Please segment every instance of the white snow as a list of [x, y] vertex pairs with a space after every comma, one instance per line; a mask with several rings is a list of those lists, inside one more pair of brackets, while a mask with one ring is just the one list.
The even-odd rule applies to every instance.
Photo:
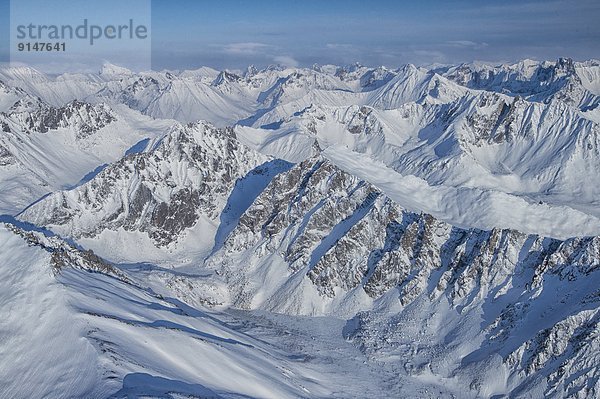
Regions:
[[[25, 240], [0, 226], [0, 316], [3, 320], [0, 336], [2, 359], [0, 378], [0, 396], [16, 398], [37, 397], [127, 397], [172, 395], [233, 398], [242, 396], [262, 398], [333, 397], [358, 397], [367, 392], [379, 396], [384, 391], [372, 381], [383, 381], [382, 373], [388, 372], [368, 363], [358, 349], [342, 339], [341, 332], [344, 321], [327, 318], [315, 319], [276, 316], [265, 313], [223, 312], [205, 309], [198, 305], [190, 306], [170, 295], [174, 292], [157, 281], [152, 285], [162, 293], [101, 274], [66, 267], [56, 279], [50, 271], [50, 254], [41, 248], [28, 246]], [[132, 278], [146, 284], [145, 273], [125, 268]], [[174, 277], [179, 272], [171, 270], [164, 275]], [[356, 374], [356, 378], [348, 380], [348, 373]]]
[[[598, 244], [590, 238], [566, 242], [576, 248], [547, 257], [544, 251], [558, 239], [600, 235], [600, 62], [555, 62], [524, 61], [494, 66], [481, 63], [448, 66], [385, 68], [318, 66], [311, 68], [250, 68], [242, 75], [205, 67], [189, 71], [134, 72], [106, 62], [99, 74], [66, 74], [52, 78], [28, 67], [0, 68], [0, 205], [0, 220], [17, 222], [10, 216], [19, 214], [45, 221], [67, 204], [77, 217], [64, 224], [44, 226], [59, 234], [77, 236], [76, 244], [114, 263], [128, 281], [67, 266], [56, 276], [51, 266], [52, 249], [29, 243], [0, 223], [0, 398], [72, 397], [99, 398], [156, 397], [292, 398], [301, 397], [437, 397], [564, 396], [584, 387], [598, 391]], [[239, 251], [219, 253], [221, 263], [210, 262], [274, 175], [292, 166], [267, 156], [297, 163], [319, 154], [341, 169], [373, 185], [406, 210], [431, 215], [456, 227], [518, 230], [525, 244], [487, 255], [506, 257], [493, 271], [484, 263], [432, 265], [412, 303], [401, 302], [405, 280], [374, 299], [359, 285], [346, 291], [335, 285], [332, 297], [322, 295], [306, 273], [368, 213], [366, 208], [347, 215], [329, 231], [315, 231], [307, 262], [293, 272], [282, 251], [261, 235], [261, 243]], [[129, 205], [140, 186], [149, 187], [154, 199], [168, 203], [177, 188], [198, 188], [205, 179], [216, 176], [205, 197], [229, 183], [233, 189], [216, 195], [211, 212], [198, 212], [198, 219], [171, 244], [159, 248], [144, 230], [96, 227]], [[30, 118], [39, 107], [61, 107], [77, 98], [96, 108], [89, 114], [77, 114], [85, 121], [93, 121], [98, 109], [106, 109], [117, 119], [84, 138], [78, 135], [78, 121], [44, 133], [32, 130]], [[105, 168], [134, 152], [149, 152], [144, 168], [124, 168], [102, 181], [108, 193], [89, 183]], [[231, 126], [243, 150], [231, 153], [222, 136], [204, 134], [208, 124], [178, 125], [203, 119], [219, 127]], [[177, 132], [184, 128], [207, 155], [205, 165], [192, 164], [198, 157], [179, 149]], [[233, 181], [219, 181], [225, 165], [235, 165]], [[471, 243], [468, 239], [454, 250], [458, 259]], [[300, 215], [300, 225], [319, 207]], [[153, 152], [168, 140], [165, 153]], [[265, 168], [254, 174], [248, 171], [259, 165]]]
[[426, 181], [415, 176], [404, 176], [365, 155], [349, 151], [344, 147], [329, 147], [324, 153], [325, 157], [344, 170], [370, 182], [403, 207], [414, 212], [426, 212], [453, 225], [467, 228], [472, 227], [489, 230], [495, 227], [512, 229], [530, 234], [536, 234], [563, 239], [576, 236], [600, 234], [600, 218], [590, 215], [566, 205], [541, 204], [527, 201], [521, 197], [498, 191], [464, 187], [460, 188], [441, 185], [431, 186]]

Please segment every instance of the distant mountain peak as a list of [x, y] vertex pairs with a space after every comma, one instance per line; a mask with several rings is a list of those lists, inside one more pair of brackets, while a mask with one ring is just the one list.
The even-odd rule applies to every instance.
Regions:
[[127, 68], [115, 65], [108, 62], [104, 62], [99, 72], [102, 77], [109, 79], [116, 79], [124, 77], [130, 76], [134, 73]]

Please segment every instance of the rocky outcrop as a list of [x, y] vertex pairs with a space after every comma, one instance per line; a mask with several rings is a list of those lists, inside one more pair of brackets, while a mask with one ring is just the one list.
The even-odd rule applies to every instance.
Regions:
[[[218, 227], [213, 250], [206, 259], [191, 259], [209, 269], [211, 279], [206, 285], [170, 280], [181, 295], [202, 298], [202, 303], [307, 315], [334, 315], [349, 319], [343, 334], [376, 361], [392, 362], [397, 372], [442, 385], [460, 387], [465, 397], [598, 397], [600, 237], [558, 239], [501, 228], [477, 229], [471, 219], [459, 227], [418, 211], [409, 211], [374, 185], [354, 175], [374, 170], [353, 164], [345, 172], [329, 160], [348, 153], [324, 148], [341, 144], [405, 175], [420, 176], [432, 186], [444, 184], [463, 190], [478, 189], [483, 198], [492, 192], [489, 186], [498, 183], [505, 198], [532, 201], [532, 194], [581, 193], [594, 201], [596, 185], [579, 186], [582, 172], [594, 183], [600, 144], [594, 110], [598, 103], [592, 86], [580, 77], [583, 66], [563, 58], [554, 64], [529, 62], [499, 67], [467, 65], [430, 70], [409, 66], [396, 70], [322, 66], [307, 70], [253, 70], [241, 77], [224, 71], [215, 78], [192, 80], [166, 72], [126, 78], [111, 96], [149, 115], [192, 118], [205, 98], [213, 98], [228, 118], [245, 107], [243, 123], [263, 130], [244, 130], [246, 142], [263, 150], [269, 146], [286, 154], [303, 152], [299, 164], [262, 171], [268, 158], [241, 145], [230, 129], [218, 129], [204, 122], [178, 126], [147, 152], [131, 154], [101, 171], [96, 177], [73, 190], [55, 193], [28, 208], [18, 217], [75, 238], [100, 237], [106, 230], [147, 235], [155, 246], [170, 249], [204, 218]], [[91, 110], [75, 103], [70, 110], [30, 113], [25, 102], [13, 110], [13, 117], [34, 132], [61, 127], [64, 120], [78, 127], [77, 109]], [[103, 271], [101, 261], [91, 253], [56, 250], [52, 257], [57, 268], [76, 263]], [[556, 202], [546, 210], [540, 202], [540, 212], [557, 216]], [[400, 187], [417, 190], [422, 182], [416, 179]], [[214, 287], [228, 287], [214, 296], [206, 287], [214, 282]], [[304, 158], [303, 144], [313, 145], [312, 157]], [[511, 209], [503, 202], [498, 219]], [[252, 180], [263, 173], [270, 178]]]
[[10, 165], [15, 163], [15, 161], [14, 157], [10, 151], [0, 144], [0, 166], [5, 166]]
[[107, 274], [129, 283], [129, 280], [122, 272], [106, 261], [96, 255], [93, 251], [80, 249], [68, 243], [62, 239], [56, 236], [37, 231], [26, 230], [11, 224], [5, 223], [4, 226], [15, 234], [21, 237], [27, 242], [29, 246], [39, 247], [51, 254], [50, 261], [54, 274], [58, 276], [64, 268], [71, 267], [89, 271]]
[[35, 132], [44, 133], [61, 128], [73, 128], [76, 132], [77, 138], [84, 138], [113, 122], [117, 119], [106, 104], [93, 105], [75, 100], [63, 107], [57, 108], [48, 106], [40, 102], [36, 108], [31, 104], [26, 104], [19, 100], [7, 113], [1, 114], [1, 118], [10, 120], [19, 125], [24, 132], [30, 133]]
[[242, 146], [236, 139], [231, 129], [217, 129], [206, 122], [174, 127], [153, 151], [129, 155], [105, 169], [89, 182], [71, 191], [55, 193], [29, 208], [20, 215], [21, 219], [45, 226], [64, 226], [66, 234], [73, 237], [94, 236], [107, 229], [145, 232], [161, 247], [177, 240], [185, 230], [195, 225], [200, 214], [212, 219], [217, 219], [237, 179], [268, 159]]
[[555, 100], [584, 109], [597, 106], [600, 101], [600, 98], [585, 90], [583, 86], [574, 61], [569, 58], [560, 58], [555, 62], [540, 62], [525, 60], [513, 65], [504, 65], [493, 67], [486, 65], [480, 65], [464, 64], [456, 67], [452, 67], [443, 73], [445, 77], [461, 85], [471, 88], [523, 96], [534, 101], [542, 101], [548, 103]]
[[[489, 396], [490, 382], [484, 374], [475, 378], [470, 370], [485, 370], [500, 355], [506, 385], [498, 393], [515, 394], [538, 387], [551, 396], [575, 396], [579, 389], [593, 396], [597, 391], [598, 370], [590, 366], [597, 357], [598, 335], [598, 290], [592, 281], [600, 281], [600, 237], [587, 237], [558, 240], [506, 229], [482, 230], [457, 228], [428, 215], [406, 211], [375, 187], [337, 168], [324, 158], [314, 157], [277, 176], [240, 219], [238, 226], [230, 233], [222, 249], [207, 261], [228, 280], [233, 304], [240, 307], [261, 307], [301, 313], [314, 312], [314, 308], [304, 308], [302, 304], [317, 302], [307, 285], [315, 288], [322, 304], [335, 303], [358, 312], [362, 304], [352, 308], [355, 298], [365, 296], [378, 305], [371, 310], [357, 313], [347, 336], [376, 358], [387, 352], [396, 353], [418, 347], [435, 375], [460, 378], [476, 395]], [[285, 268], [288, 276], [270, 298], [264, 298], [264, 288], [256, 283], [256, 275], [272, 269], [274, 264]], [[414, 365], [406, 368], [405, 373], [418, 375], [425, 370]], [[403, 332], [407, 325], [414, 325], [420, 332]], [[336, 308], [324, 306], [320, 312], [336, 312]], [[455, 365], [447, 363], [455, 356], [463, 360]], [[449, 318], [445, 327], [439, 326], [441, 316]], [[421, 357], [406, 353], [402, 355], [417, 361]], [[397, 303], [395, 312], [389, 312], [390, 302]]]

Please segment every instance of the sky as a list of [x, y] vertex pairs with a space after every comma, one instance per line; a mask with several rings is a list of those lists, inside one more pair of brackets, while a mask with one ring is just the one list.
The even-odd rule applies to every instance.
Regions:
[[[252, 64], [260, 68], [274, 63], [290, 66], [309, 66], [313, 64], [349, 64], [357, 62], [369, 66], [384, 65], [393, 67], [411, 63], [419, 65], [478, 61], [495, 62], [508, 62], [527, 58], [539, 60], [554, 60], [561, 56], [582, 60], [600, 57], [600, 0], [512, 0], [494, 1], [372, 0], [368, 1], [348, 0], [257, 0], [251, 1], [229, 0], [146, 0], [151, 10], [151, 65], [153, 69], [186, 69], [209, 66], [219, 69], [243, 69]], [[98, 12], [91, 10], [103, 7], [103, 14], [114, 14], [115, 19], [127, 17], [127, 13], [115, 6], [119, 2], [71, 0], [37, 0], [46, 4], [56, 4], [57, 13], [68, 15], [73, 3], [83, 3], [88, 11], [78, 17], [94, 17]], [[6, 60], [9, 31], [7, 20], [8, 0], [0, 0], [0, 61]], [[125, 54], [133, 60], [142, 56], [131, 50]], [[70, 12], [74, 17], [77, 12], [74, 7]]]
[[250, 64], [262, 66], [273, 63], [306, 66], [314, 64], [347, 64], [357, 62], [369, 66], [382, 65], [395, 66], [407, 63], [421, 64], [470, 62], [475, 60], [497, 62], [525, 59], [552, 60], [565, 56], [580, 60], [600, 57], [600, 0], [570, 0], [434, 1], [340, 0], [318, 1], [314, 0], [294, 1], [234, 1], [154, 0], [152, 10], [153, 36], [153, 64], [155, 68], [173, 68], [205, 65], [221, 68], [242, 68]]

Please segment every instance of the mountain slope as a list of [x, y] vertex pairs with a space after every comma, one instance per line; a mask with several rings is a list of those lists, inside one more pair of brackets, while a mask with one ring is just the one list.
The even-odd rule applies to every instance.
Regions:
[[[191, 228], [196, 228], [198, 234], [207, 229], [212, 231], [224, 208], [229, 194], [233, 189], [237, 179], [242, 178], [260, 165], [268, 162], [268, 158], [246, 148], [237, 141], [230, 129], [217, 129], [208, 123], [200, 122], [195, 124], [175, 126], [151, 151], [129, 155], [118, 162], [109, 166], [88, 182], [70, 191], [54, 193], [28, 208], [18, 216], [23, 220], [39, 225], [51, 227], [60, 233], [74, 238], [95, 237], [108, 230], [127, 236], [136, 236], [138, 232], [145, 233], [150, 247], [164, 247], [183, 239]], [[210, 245], [211, 236], [204, 235], [193, 250], [202, 250], [203, 244]], [[185, 245], [180, 243], [180, 248], [185, 249]]]
[[2, 130], [0, 137], [0, 146], [4, 161], [0, 166], [0, 197], [2, 201], [0, 213], [14, 214], [49, 192], [78, 184], [88, 179], [106, 164], [118, 160], [127, 150], [137, 151], [143, 149], [143, 144], [160, 137], [173, 122], [169, 121], [156, 121], [121, 106], [114, 109], [103, 103], [95, 105], [78, 101], [73, 101], [61, 107], [52, 107], [40, 101], [29, 101], [24, 97], [16, 102], [6, 113], [0, 113], [0, 123]]
[[[22, 230], [10, 225], [1, 225], [0, 233], [0, 274], [2, 278], [2, 318], [6, 323], [2, 330], [3, 341], [10, 345], [2, 345], [3, 362], [0, 389], [1, 396], [17, 398], [57, 396], [61, 397], [114, 398], [143, 397], [192, 397], [215, 398], [264, 397], [294, 398], [310, 396], [323, 397], [357, 395], [359, 385], [331, 382], [337, 371], [318, 356], [308, 363], [284, 346], [274, 346], [238, 330], [226, 314], [189, 306], [175, 298], [165, 297], [135, 283], [119, 270], [87, 252], [81, 252], [58, 239]], [[257, 317], [246, 328], [266, 330]], [[358, 361], [356, 365], [371, 375], [376, 376]]]
[[[18, 216], [1, 218], [22, 227], [0, 227], [0, 272], [3, 276], [7, 336], [15, 346], [0, 345], [0, 351], [19, 367], [0, 384], [9, 396], [19, 395], [17, 382], [32, 379], [27, 394], [84, 396], [355, 397], [596, 397], [600, 395], [600, 291], [600, 191], [599, 63], [560, 59], [555, 62], [523, 61], [517, 64], [384, 68], [327, 65], [308, 68], [271, 67], [235, 72], [209, 69], [136, 73], [106, 64], [100, 74], [49, 77], [27, 68], [1, 70], [0, 105], [7, 105], [0, 117], [0, 208]], [[47, 382], [59, 375], [70, 375], [82, 368], [75, 387], [61, 379], [55, 388]], [[56, 349], [42, 354], [43, 342], [56, 342]], [[69, 324], [62, 338], [55, 318]], [[39, 353], [43, 367], [27, 367]], [[20, 317], [10, 299], [29, 313]], [[33, 329], [39, 317], [47, 328]]]
[[[469, 397], [503, 395], [518, 396], [540, 390], [550, 397], [575, 397], [577, 391], [592, 397], [598, 394], [598, 370], [590, 365], [598, 360], [598, 284], [600, 276], [600, 237], [575, 238], [563, 241], [498, 229], [490, 231], [460, 229], [439, 221], [429, 215], [407, 212], [369, 184], [341, 171], [324, 160], [307, 161], [276, 177], [243, 216], [220, 250], [208, 260], [208, 266], [225, 277], [230, 291], [230, 301], [235, 307], [265, 309], [283, 313], [315, 315], [330, 314], [350, 316], [362, 311], [347, 327], [346, 333], [377, 361], [410, 357], [403, 373], [447, 386], [470, 386]], [[496, 375], [498, 367], [503, 371], [503, 378]]]

